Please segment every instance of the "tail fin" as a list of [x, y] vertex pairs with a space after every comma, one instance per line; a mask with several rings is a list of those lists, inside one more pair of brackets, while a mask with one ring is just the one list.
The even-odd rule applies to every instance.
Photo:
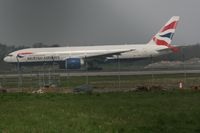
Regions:
[[164, 25], [166, 26], [163, 26], [159, 32], [154, 36], [153, 37], [149, 43], [147, 44], [156, 45], [160, 45], [164, 46], [163, 45], [169, 48], [174, 52], [178, 52], [179, 50], [179, 49], [171, 45], [170, 45], [176, 29], [177, 24], [180, 18], [179, 16], [174, 16]]

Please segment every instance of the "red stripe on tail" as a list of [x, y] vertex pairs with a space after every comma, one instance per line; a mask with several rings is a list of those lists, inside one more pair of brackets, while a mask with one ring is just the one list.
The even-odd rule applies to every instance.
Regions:
[[160, 40], [155, 37], [153, 37], [154, 42], [158, 45], [162, 45], [168, 47], [169, 48], [174, 52], [179, 52], [180, 50], [180, 49], [169, 44], [165, 41], [164, 40]]
[[177, 21], [175, 21], [171, 23], [163, 28], [160, 32], [163, 32], [169, 29], [175, 29], [176, 27], [176, 25]]

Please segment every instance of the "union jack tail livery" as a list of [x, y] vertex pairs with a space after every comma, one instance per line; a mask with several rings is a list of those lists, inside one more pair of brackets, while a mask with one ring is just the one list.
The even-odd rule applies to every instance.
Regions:
[[170, 45], [176, 29], [177, 24], [180, 18], [179, 16], [174, 16], [164, 25], [166, 26], [162, 27], [160, 31], [154, 36], [153, 37], [151, 41], [148, 43], [154, 45], [158, 45], [165, 46], [169, 48], [174, 52], [178, 52], [179, 50], [179, 49], [171, 45]]

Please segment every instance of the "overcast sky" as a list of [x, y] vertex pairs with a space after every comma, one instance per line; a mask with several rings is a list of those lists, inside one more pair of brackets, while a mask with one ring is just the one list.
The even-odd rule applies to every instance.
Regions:
[[200, 26], [200, 0], [0, 0], [0, 42], [9, 45], [31, 45], [34, 43], [41, 42], [47, 44], [76, 45], [86, 45], [109, 44], [134, 43], [147, 43], [153, 35], [168, 21], [168, 19], [175, 15], [179, 15], [181, 18], [178, 28], [174, 37], [173, 43], [178, 44], [192, 44], [200, 42], [200, 32], [199, 34]]

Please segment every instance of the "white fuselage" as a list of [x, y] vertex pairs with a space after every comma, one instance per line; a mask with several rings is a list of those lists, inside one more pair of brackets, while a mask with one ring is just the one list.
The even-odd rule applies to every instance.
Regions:
[[39, 62], [64, 61], [69, 58], [78, 58], [83, 59], [89, 57], [97, 56], [99, 55], [103, 55], [107, 53], [112, 53], [120, 51], [132, 50], [133, 51], [124, 52], [119, 55], [120, 56], [114, 55], [106, 57], [108, 59], [118, 59], [116, 58], [125, 59], [130, 59], [145, 58], [158, 55], [161, 53], [157, 51], [159, 50], [166, 49], [166, 46], [162, 46], [143, 44], [138, 44], [140, 45], [132, 44], [127, 44], [123, 45], [112, 45], [92, 46], [87, 46], [67, 47], [62, 47], [42, 48], [31, 48], [19, 50], [11, 53], [3, 59], [6, 62], [14, 63], [19, 62], [27, 62], [25, 63], [34, 62]]

